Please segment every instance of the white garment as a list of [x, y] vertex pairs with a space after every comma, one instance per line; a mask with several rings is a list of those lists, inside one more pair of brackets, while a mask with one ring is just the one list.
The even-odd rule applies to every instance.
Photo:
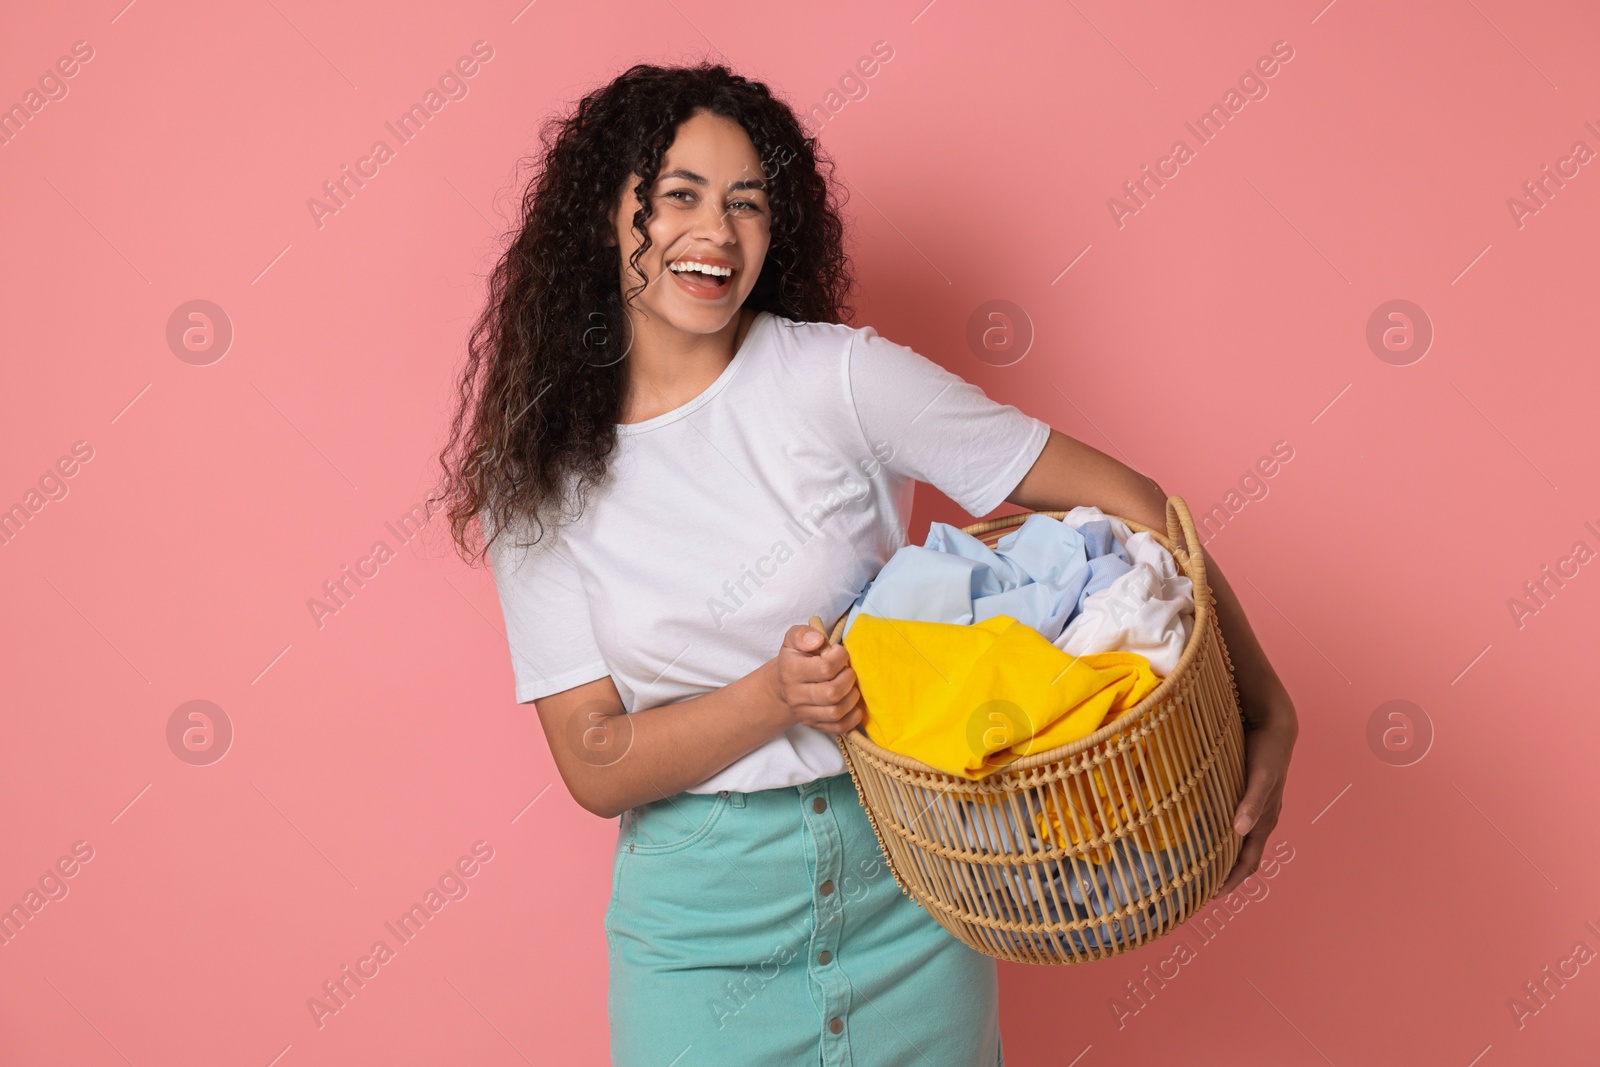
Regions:
[[[518, 702], [528, 702], [610, 674], [628, 712], [677, 702], [729, 684], [778, 654], [785, 630], [815, 614], [832, 623], [905, 540], [914, 479], [931, 483], [976, 517], [1001, 505], [1043, 451], [1050, 424], [1001, 403], [911, 349], [882, 338], [870, 327], [797, 322], [762, 312], [729, 365], [704, 392], [674, 410], [639, 423], [620, 425], [609, 483], [593, 493], [584, 515], [546, 543], [515, 553], [506, 538], [491, 547], [491, 562], [506, 622]], [[793, 786], [846, 770], [834, 736], [797, 725], [688, 791], [700, 793]]]
[[1061, 519], [1063, 523], [1076, 529], [1081, 528], [1087, 522], [1103, 520], [1109, 522], [1116, 542], [1125, 546], [1132, 534], [1131, 530], [1122, 519], [1104, 514], [1097, 506], [1080, 505], [1067, 512]]
[[1067, 653], [1080, 656], [1095, 652], [1126, 651], [1146, 656], [1155, 674], [1164, 677], [1173, 672], [1188, 642], [1194, 619], [1193, 581], [1181, 575], [1171, 554], [1146, 532], [1131, 534], [1123, 544], [1133, 568], [1113, 581], [1110, 586], [1086, 597], [1082, 609], [1053, 643]]

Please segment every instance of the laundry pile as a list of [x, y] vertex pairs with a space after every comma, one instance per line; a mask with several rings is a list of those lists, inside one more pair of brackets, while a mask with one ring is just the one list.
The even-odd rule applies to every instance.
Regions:
[[[1193, 585], [1155, 538], [1091, 507], [1078, 507], [1059, 520], [1035, 513], [991, 547], [953, 526], [934, 522], [923, 545], [901, 547], [857, 598], [847, 614], [843, 636], [865, 705], [862, 727], [875, 743], [952, 775], [976, 781], [1026, 755], [1056, 748], [1089, 735], [1136, 706], [1176, 668], [1194, 625]], [[1130, 777], [1113, 796], [1101, 767], [1054, 784], [1043, 811], [1034, 811], [1025, 830], [1015, 823], [1016, 797], [997, 798], [992, 817], [968, 817], [973, 809], [950, 799], [946, 812], [905, 813], [958, 826], [969, 846], [985, 852], [1034, 853], [1049, 846], [1068, 849], [1134, 830], [1082, 855], [1097, 867], [1093, 883], [1069, 875], [1067, 862], [1050, 862], [1057, 874], [1044, 885], [998, 868], [995, 876], [1018, 879], [1013, 895], [1031, 902], [1032, 915], [1011, 917], [1034, 922], [1107, 917], [1110, 912], [1144, 899], [1175, 872], [1166, 850], [1198, 840], [1189, 826], [1169, 835], [1150, 810], [1176, 787], [1176, 775], [1161, 753], [1136, 744], [1112, 776]], [[1159, 922], [1165, 900], [1063, 939], [1085, 952], [1121, 939], [1145, 922]], [[1131, 811], [1125, 798], [1132, 788], [1141, 795]], [[1059, 914], [1056, 899], [1067, 901], [1068, 914]]]
[[1181, 575], [1170, 553], [1151, 537], [1092, 507], [1078, 507], [1059, 520], [1035, 513], [991, 547], [949, 524], [933, 523], [923, 546], [904, 546], [895, 553], [849, 608], [843, 634], [866, 706], [863, 728], [876, 743], [952, 774], [977, 779], [1028, 753], [1071, 743], [1135, 706], [1175, 668], [1193, 627], [1192, 582]]

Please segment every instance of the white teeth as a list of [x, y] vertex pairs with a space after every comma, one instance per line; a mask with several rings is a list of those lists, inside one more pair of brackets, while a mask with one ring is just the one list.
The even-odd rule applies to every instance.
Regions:
[[695, 271], [720, 277], [728, 277], [733, 273], [733, 269], [692, 261], [681, 261], [671, 265], [670, 269], [677, 273]]

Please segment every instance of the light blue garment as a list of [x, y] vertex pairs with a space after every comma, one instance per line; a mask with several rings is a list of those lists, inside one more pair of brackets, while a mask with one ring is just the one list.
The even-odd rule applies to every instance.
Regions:
[[902, 546], [860, 594], [846, 615], [845, 634], [862, 611], [879, 617], [970, 625], [1002, 614], [1015, 618], [1053, 642], [1081, 609], [1088, 595], [1105, 588], [1132, 567], [1108, 520], [1087, 521], [1078, 529], [1048, 516], [1034, 513], [988, 548], [980, 539], [946, 523], [932, 523], [923, 546]]
[[983, 565], [970, 559], [924, 547], [904, 546], [896, 551], [854, 602], [847, 617], [846, 634], [860, 611], [887, 618], [969, 624], [973, 622], [974, 587], [981, 588], [994, 581]]
[[1094, 520], [1077, 527], [1083, 538], [1088, 559], [1089, 577], [1077, 601], [1074, 614], [1082, 610], [1088, 596], [1109, 587], [1116, 579], [1131, 570], [1131, 562], [1122, 545], [1115, 540], [1109, 520]]
[[1084, 539], [1090, 558], [1109, 555], [1115, 555], [1127, 562], [1128, 558], [1122, 547], [1115, 539], [1109, 520], [1091, 520], [1076, 528]]

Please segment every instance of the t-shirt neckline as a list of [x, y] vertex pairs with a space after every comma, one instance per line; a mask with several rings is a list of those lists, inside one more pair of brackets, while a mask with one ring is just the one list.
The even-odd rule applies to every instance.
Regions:
[[725, 387], [735, 371], [741, 365], [741, 359], [756, 341], [757, 331], [763, 328], [767, 319], [772, 317], [768, 311], [758, 311], [750, 328], [733, 357], [714, 381], [698, 395], [675, 408], [644, 421], [628, 424], [616, 423], [615, 427], [617, 434], [625, 436], [642, 433], [679, 420], [694, 412], [712, 399]]

